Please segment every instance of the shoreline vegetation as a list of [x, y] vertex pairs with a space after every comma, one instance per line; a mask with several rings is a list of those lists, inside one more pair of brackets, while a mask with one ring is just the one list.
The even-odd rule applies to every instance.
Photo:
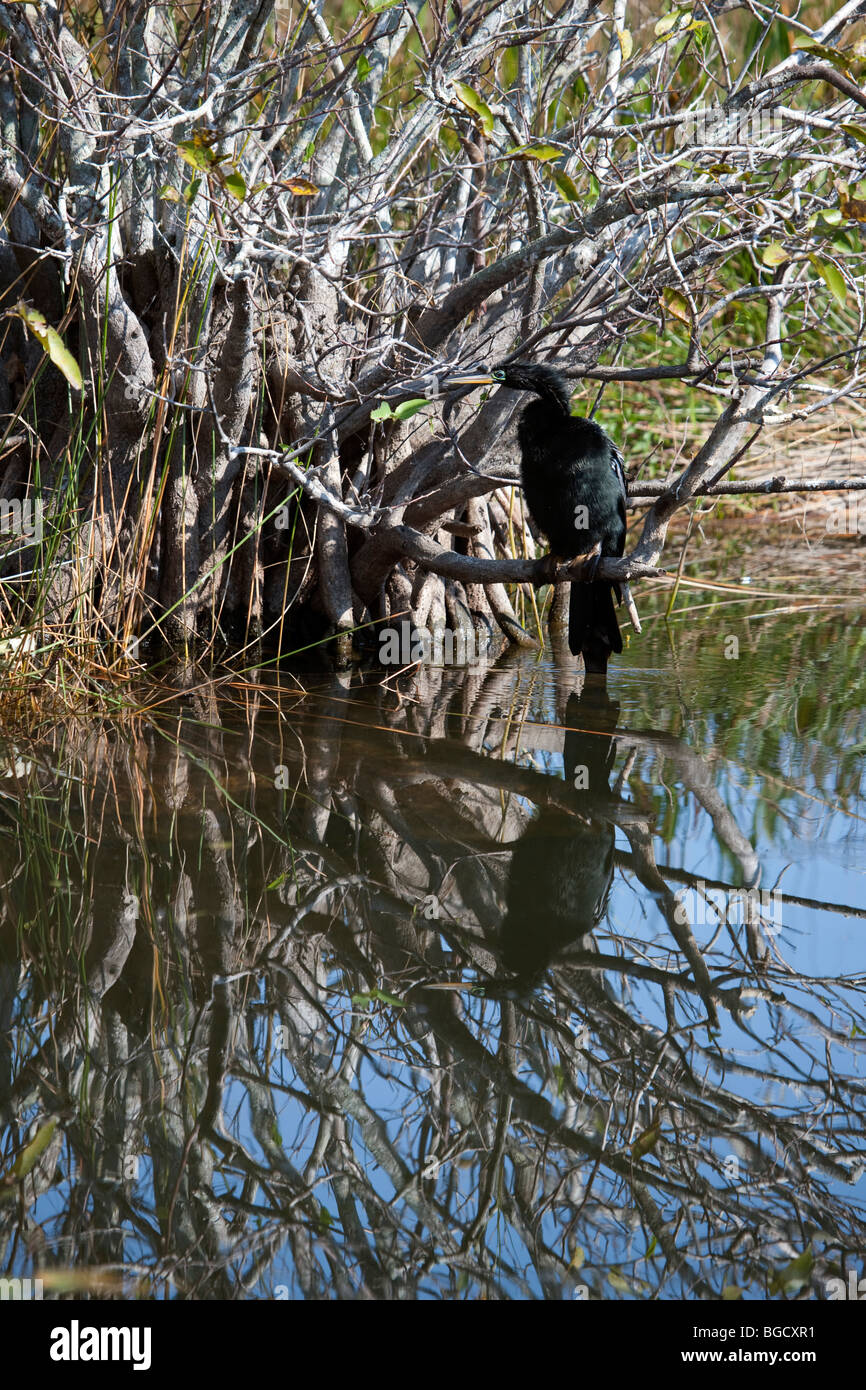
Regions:
[[[259, 8], [254, 24], [235, 29], [230, 6], [190, 18], [171, 4], [105, 14], [86, 4], [0, 7], [7, 52], [0, 74], [0, 605], [4, 700], [16, 703], [14, 671], [27, 670], [28, 699], [73, 697], [76, 684], [122, 683], [141, 660], [200, 665], [322, 650], [339, 670], [376, 652], [376, 631], [405, 621], [468, 647], [484, 638], [534, 650], [561, 622], [566, 580], [581, 575], [581, 559], [556, 567], [557, 598], [545, 592], [553, 571], [516, 488], [518, 393], [441, 394], [440, 383], [453, 368], [530, 356], [563, 369], [578, 413], [595, 413], [624, 452], [632, 495], [625, 559], [601, 561], [600, 577], [632, 579], [643, 607], [652, 588], [739, 582], [720, 565], [688, 572], [713, 499], [724, 516], [756, 514], [765, 488], [775, 507], [828, 513], [842, 538], [866, 533], [866, 462], [853, 450], [816, 455], [832, 420], [855, 431], [863, 415], [863, 227], [866, 222], [866, 27], [855, 4], [813, 6], [807, 23], [709, 2], [633, 14], [618, 0], [610, 17], [585, 1], [468, 3], [461, 10], [409, 0], [386, 6], [348, 3]], [[778, 586], [771, 566], [759, 579], [770, 597]], [[779, 440], [799, 445], [780, 460]]]

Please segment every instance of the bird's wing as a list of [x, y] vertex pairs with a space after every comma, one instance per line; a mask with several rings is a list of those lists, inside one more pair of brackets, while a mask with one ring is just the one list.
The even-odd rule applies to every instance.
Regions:
[[620, 484], [624, 497], [627, 493], [627, 485], [625, 471], [625, 465], [623, 456], [617, 447], [610, 440], [610, 465]]

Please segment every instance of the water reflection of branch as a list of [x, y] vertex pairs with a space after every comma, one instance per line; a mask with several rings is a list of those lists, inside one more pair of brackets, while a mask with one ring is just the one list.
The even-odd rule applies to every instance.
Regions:
[[[611, 708], [542, 726], [504, 671], [466, 683], [431, 674], [423, 707], [398, 692], [361, 692], [338, 680], [312, 705], [294, 692], [247, 692], [236, 728], [209, 698], [193, 699], [184, 716], [113, 741], [89, 733], [54, 750], [56, 766], [90, 768], [87, 782], [55, 776], [48, 755], [37, 766], [16, 841], [0, 840], [11, 927], [0, 933], [0, 1013], [16, 1037], [0, 1075], [3, 1116], [58, 1115], [83, 1170], [74, 1180], [62, 1170], [64, 1148], [53, 1141], [28, 1181], [26, 1224], [33, 1235], [37, 1197], [54, 1185], [58, 1224], [43, 1216], [49, 1260], [62, 1261], [70, 1238], [87, 1259], [124, 1266], [126, 1229], [136, 1232], [135, 1270], [191, 1296], [235, 1297], [283, 1280], [306, 1297], [391, 1298], [468, 1288], [487, 1297], [563, 1297], [578, 1278], [599, 1294], [613, 1265], [639, 1294], [718, 1297], [724, 1282], [766, 1291], [781, 1248], [800, 1248], [803, 1230], [828, 1232], [839, 1251], [861, 1251], [866, 1227], [846, 1189], [862, 1139], [863, 1087], [850, 1020], [862, 1006], [863, 980], [816, 980], [722, 941], [705, 944], [681, 917], [669, 883], [699, 884], [690, 872], [656, 864], [653, 802], [633, 771], [636, 757], [670, 769], [741, 864], [746, 886], [758, 884], [758, 857], [716, 790], [713, 771], [683, 740], [603, 723]], [[607, 913], [610, 877], [625, 870], [642, 886], [667, 943], [616, 930]], [[531, 906], [535, 870], [537, 916], [558, 922], [523, 973], [504, 967], [503, 926]], [[47, 901], [43, 890], [61, 861], [79, 864], [80, 882]], [[14, 1236], [19, 1210], [0, 1205], [0, 1240]], [[482, 987], [486, 995], [424, 988], [445, 981]], [[723, 1046], [718, 1019], [731, 1020], [738, 1047]], [[137, 1183], [122, 1166], [133, 1151], [145, 1167]], [[288, 769], [288, 791], [274, 786], [275, 767]], [[588, 768], [590, 788], [575, 785], [577, 763]], [[630, 840], [630, 853], [613, 848], [617, 828]], [[48, 1000], [54, 1043], [42, 1035]], [[587, 1252], [580, 1274], [572, 1260], [578, 1244]]]

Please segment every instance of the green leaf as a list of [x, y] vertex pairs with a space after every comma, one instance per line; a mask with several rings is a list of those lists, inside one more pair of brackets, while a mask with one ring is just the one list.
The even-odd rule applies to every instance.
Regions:
[[365, 54], [361, 53], [358, 59], [356, 67], [356, 77], [359, 82], [365, 82], [371, 71], [371, 65]]
[[58, 1123], [57, 1119], [53, 1118], [45, 1124], [39, 1127], [33, 1139], [19, 1154], [12, 1167], [11, 1176], [19, 1180], [27, 1176], [50, 1143]]
[[240, 202], [243, 201], [247, 194], [247, 190], [245, 181], [242, 175], [238, 172], [234, 172], [224, 177], [223, 181], [223, 185], [228, 192]]
[[405, 1001], [378, 988], [374, 988], [371, 992], [371, 998], [397, 1008], [406, 1008]]
[[65, 346], [60, 336], [39, 311], [19, 301], [16, 312], [39, 342], [53, 363], [60, 371], [73, 388], [80, 391], [83, 384], [80, 367], [75, 359]]
[[776, 1273], [770, 1283], [770, 1292], [774, 1294], [783, 1293], [797, 1293], [809, 1280], [814, 1262], [812, 1249], [809, 1245], [802, 1253], [781, 1270]]
[[161, 187], [158, 192], [158, 197], [163, 200], [173, 203], [178, 203], [182, 201], [182, 196], [179, 190], [171, 185], [166, 184]]
[[188, 206], [191, 206], [195, 199], [201, 184], [201, 178], [193, 178], [184, 191], [184, 199]]
[[811, 35], [797, 34], [794, 40], [794, 51], [806, 51], [818, 58], [822, 59], [841, 71], [846, 73], [850, 71], [851, 61], [850, 56], [836, 49], [823, 45], [814, 39]]
[[494, 117], [487, 103], [468, 85], [456, 80], [453, 84], [455, 92], [464, 105], [476, 115], [478, 116], [483, 130], [486, 135], [492, 134], [494, 123]]
[[632, 1157], [638, 1159], [642, 1157], [656, 1146], [661, 1135], [661, 1125], [653, 1124], [636, 1138], [631, 1147]]
[[660, 301], [665, 311], [675, 318], [687, 324], [691, 325], [691, 315], [687, 300], [679, 291], [668, 287], [663, 290]]
[[834, 263], [823, 261], [814, 256], [810, 256], [810, 261], [829, 289], [842, 308], [847, 304], [847, 290], [844, 278]]
[[177, 150], [186, 163], [195, 169], [204, 172], [212, 171], [225, 157], [218, 155], [201, 137], [195, 137], [191, 140], [178, 142]]
[[352, 1004], [366, 1010], [374, 1001], [387, 1004], [393, 1007], [400, 1008], [406, 1007], [405, 1001], [382, 990], [375, 988], [368, 992], [356, 993], [351, 996]]
[[620, 45], [623, 61], [627, 62], [631, 56], [633, 49], [633, 39], [629, 30], [617, 27], [616, 32]]
[[811, 214], [806, 223], [806, 230], [817, 235], [830, 236], [839, 236], [839, 227], [843, 220], [841, 209], [830, 209], [821, 212]]
[[722, 1301], [732, 1301], [741, 1300], [743, 1296], [741, 1289], [735, 1285], [726, 1285], [722, 1291]]
[[384, 421], [392, 418], [393, 412], [390, 405], [386, 402], [383, 402], [375, 409], [371, 413], [370, 419], [377, 421]]
[[619, 1271], [614, 1269], [609, 1272], [607, 1276], [607, 1281], [615, 1290], [626, 1293], [632, 1293], [632, 1286], [630, 1282], [619, 1273]]
[[398, 421], [402, 421], [412, 417], [425, 406], [429, 404], [427, 398], [414, 398], [401, 403], [393, 410], [393, 418]]
[[557, 188], [563, 197], [567, 202], [575, 202], [579, 201], [579, 192], [576, 185], [573, 180], [566, 172], [553, 168], [550, 172], [553, 180]]
[[679, 25], [684, 16], [684, 12], [678, 9], [672, 11], [658, 20], [654, 27], [654, 33], [656, 38], [662, 38], [672, 33]]
[[375, 14], [403, 3], [403, 0], [369, 0], [366, 4], [366, 9], [369, 14]]
[[520, 146], [509, 149], [506, 153], [511, 156], [526, 159], [533, 159], [543, 162], [563, 157], [566, 152], [552, 145], [544, 144], [533, 146]]
[[779, 242], [773, 241], [765, 249], [761, 258], [763, 266], [770, 267], [776, 267], [786, 263], [790, 260], [790, 256]]
[[845, 133], [861, 143], [866, 144], [866, 128], [860, 125], [853, 123], [841, 123], [841, 130]]

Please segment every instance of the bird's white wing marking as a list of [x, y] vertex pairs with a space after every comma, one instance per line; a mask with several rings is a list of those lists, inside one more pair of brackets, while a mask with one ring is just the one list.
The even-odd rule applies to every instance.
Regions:
[[610, 461], [612, 470], [620, 483], [624, 494], [627, 492], [627, 485], [626, 481], [624, 460], [623, 456], [617, 447], [611, 442], [611, 456]]

